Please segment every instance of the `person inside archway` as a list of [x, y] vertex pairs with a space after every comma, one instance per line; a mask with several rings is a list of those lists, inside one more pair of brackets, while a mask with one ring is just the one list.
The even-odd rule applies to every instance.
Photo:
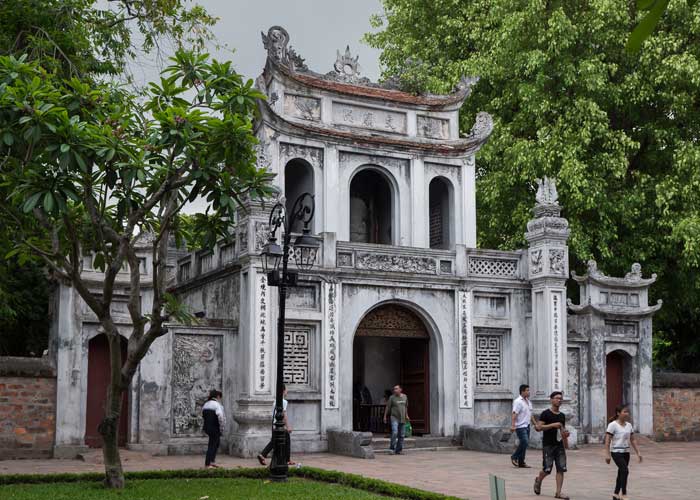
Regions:
[[543, 432], [542, 446], [543, 458], [543, 468], [535, 479], [534, 486], [534, 491], [536, 495], [540, 494], [543, 479], [551, 473], [553, 466], [556, 466], [556, 489], [555, 498], [569, 500], [568, 496], [561, 494], [564, 478], [564, 474], [567, 470], [565, 450], [569, 433], [565, 427], [565, 414], [559, 411], [563, 398], [563, 392], [555, 391], [550, 394], [550, 408], [543, 411], [538, 420], [536, 429]]
[[639, 461], [642, 462], [642, 457], [636, 444], [633, 426], [629, 421], [630, 417], [629, 407], [625, 404], [620, 404], [615, 409], [615, 416], [610, 421], [606, 430], [605, 441], [605, 451], [606, 455], [605, 460], [608, 465], [612, 460], [617, 465], [618, 471], [615, 489], [612, 496], [614, 500], [627, 500], [627, 484], [629, 472], [628, 468], [630, 459], [630, 446], [634, 449]]
[[402, 387], [398, 384], [393, 387], [393, 393], [386, 404], [383, 421], [386, 424], [390, 415], [391, 427], [391, 432], [390, 449], [397, 455], [402, 454], [406, 423], [409, 419], [408, 412], [408, 400], [406, 395], [402, 391]]

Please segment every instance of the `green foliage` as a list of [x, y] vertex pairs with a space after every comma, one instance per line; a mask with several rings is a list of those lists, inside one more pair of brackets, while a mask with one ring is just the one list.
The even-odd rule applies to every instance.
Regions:
[[583, 0], [560, 2], [497, 0], [414, 2], [410, 0], [384, 0], [385, 14], [372, 20], [379, 32], [365, 36], [372, 46], [381, 48], [385, 76], [399, 75], [410, 82], [421, 82], [423, 90], [446, 92], [464, 74], [482, 77], [462, 110], [461, 130], [468, 131], [478, 110], [488, 111], [494, 116], [495, 132], [477, 158], [478, 239], [481, 247], [512, 249], [525, 245], [523, 234], [534, 200], [533, 179], [546, 175], [558, 177], [560, 199], [571, 225], [571, 268], [580, 270], [587, 259], [596, 257], [605, 273], [622, 275], [635, 260], [642, 263], [646, 272], [658, 272], [659, 280], [651, 292], [665, 303], [655, 320], [655, 333], [670, 341], [674, 351], [660, 361], [684, 370], [698, 370], [700, 311], [700, 127], [700, 12], [681, 0], [673, 1], [642, 52], [630, 55], [623, 46], [636, 16], [633, 2], [618, 0]]
[[[335, 484], [350, 488], [350, 498], [361, 498], [361, 490], [392, 498], [400, 498], [408, 500], [456, 500], [456, 498], [353, 474], [310, 467], [290, 468], [289, 473], [290, 477], [302, 478], [311, 481], [305, 482], [292, 479], [285, 487], [295, 491], [298, 484], [308, 492], [318, 487], [318, 495], [309, 492], [304, 498], [334, 498], [330, 494], [338, 489], [327, 490], [312, 481]], [[155, 491], [167, 480], [175, 485], [182, 486], [181, 480], [191, 480], [184, 484], [195, 483], [198, 487], [197, 492], [203, 492], [208, 485], [226, 484], [232, 492], [236, 491], [235, 487], [243, 483], [233, 483], [231, 479], [266, 480], [270, 474], [267, 468], [237, 468], [233, 469], [164, 470], [137, 472], [128, 472], [124, 475], [131, 481], [136, 482]], [[94, 487], [89, 482], [96, 483], [102, 479], [102, 475], [91, 473], [86, 474], [10, 475], [0, 475], [0, 493], [4, 485], [39, 485], [46, 484], [56, 488], [61, 483], [74, 483], [81, 486], [70, 490], [74, 495], [80, 490], [93, 491]], [[240, 493], [233, 498], [251, 498]], [[287, 489], [283, 496], [287, 498], [287, 491], [294, 492]], [[216, 481], [226, 478], [226, 482]], [[23, 499], [36, 497], [17, 497]], [[256, 482], [259, 487], [264, 483]], [[168, 498], [161, 495], [157, 498]], [[245, 483], [249, 487], [253, 483]]]
[[17, 55], [26, 54], [33, 60], [39, 61], [45, 69], [62, 71], [70, 75], [92, 76], [99, 75], [122, 75], [126, 68], [127, 62], [141, 52], [149, 53], [164, 43], [170, 43], [178, 47], [193, 47], [201, 50], [212, 37], [210, 29], [217, 19], [208, 15], [203, 8], [187, 0], [112, 0], [108, 1], [84, 0], [15, 0], [0, 2], [0, 55]]

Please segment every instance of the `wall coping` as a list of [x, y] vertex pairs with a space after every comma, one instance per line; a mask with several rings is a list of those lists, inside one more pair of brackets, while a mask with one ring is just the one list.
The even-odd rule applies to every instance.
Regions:
[[49, 378], [56, 378], [56, 373], [55, 369], [51, 364], [48, 358], [20, 357], [4, 356], [0, 358], [0, 377], [26, 377]]
[[653, 374], [653, 387], [658, 388], [700, 388], [700, 373], [682, 373], [658, 372]]

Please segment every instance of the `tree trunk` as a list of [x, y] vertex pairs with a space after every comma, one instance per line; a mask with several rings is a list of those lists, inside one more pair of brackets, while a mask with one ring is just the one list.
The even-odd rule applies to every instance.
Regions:
[[110, 378], [105, 405], [105, 415], [98, 428], [103, 440], [103, 454], [105, 469], [105, 478], [104, 483], [107, 488], [124, 488], [125, 481], [118, 446], [118, 437], [119, 425], [122, 403], [122, 395], [123, 389], [121, 371], [122, 362], [121, 357], [121, 338], [118, 332], [107, 333], [110, 351]]

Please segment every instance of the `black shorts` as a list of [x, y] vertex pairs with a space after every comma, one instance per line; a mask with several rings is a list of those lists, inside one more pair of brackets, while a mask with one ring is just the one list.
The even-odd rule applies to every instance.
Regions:
[[543, 471], [548, 474], [552, 472], [553, 465], [556, 465], [557, 472], [566, 472], [566, 453], [563, 444], [553, 445], [543, 446]]

